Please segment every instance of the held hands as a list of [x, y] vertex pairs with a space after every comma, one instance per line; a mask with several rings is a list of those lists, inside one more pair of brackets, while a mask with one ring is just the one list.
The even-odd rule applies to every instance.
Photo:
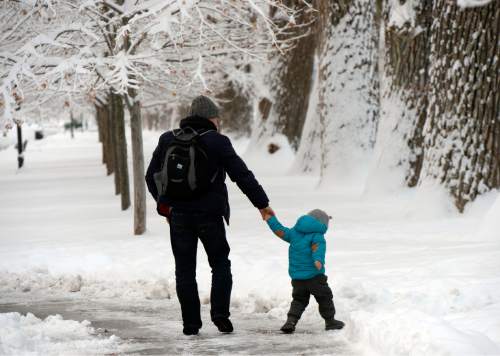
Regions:
[[319, 270], [321, 270], [322, 267], [322, 263], [319, 261], [315, 261], [314, 263], [316, 268]]
[[269, 207], [263, 208], [265, 209], [260, 209], [259, 211], [261, 215], [263, 220], [267, 221], [268, 220], [273, 216], [275, 215], [275, 214], [272, 208], [268, 206]]

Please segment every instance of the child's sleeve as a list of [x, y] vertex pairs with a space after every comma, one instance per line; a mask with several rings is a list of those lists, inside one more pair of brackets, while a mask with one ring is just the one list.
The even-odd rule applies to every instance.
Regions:
[[314, 234], [313, 238], [312, 239], [312, 244], [316, 244], [317, 245], [317, 249], [312, 251], [312, 256], [314, 261], [319, 261], [324, 266], [325, 261], [326, 245], [326, 241], [323, 235], [319, 234]]
[[290, 229], [282, 225], [275, 216], [273, 216], [267, 220], [267, 223], [270, 228], [273, 232], [276, 235], [282, 239], [287, 242], [290, 242]]

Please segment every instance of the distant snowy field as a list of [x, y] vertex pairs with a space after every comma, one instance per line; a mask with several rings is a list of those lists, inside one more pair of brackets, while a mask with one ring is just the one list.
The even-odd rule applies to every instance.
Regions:
[[[363, 187], [319, 185], [315, 177], [288, 175], [294, 157], [286, 147], [270, 158], [264, 158], [263, 148], [245, 149], [249, 141], [243, 140], [235, 143], [268, 193], [273, 207], [284, 224], [292, 226], [298, 216], [314, 208], [323, 208], [333, 216], [333, 224], [327, 235], [328, 248], [326, 268], [339, 318], [348, 324], [341, 334], [358, 354], [375, 355], [500, 355], [500, 197], [496, 191], [480, 198], [462, 215], [456, 213], [439, 188], [401, 189], [390, 195], [379, 194], [371, 184], [369, 194], [361, 195]], [[121, 212], [118, 198], [113, 195], [113, 177], [106, 177], [96, 133], [76, 133], [76, 140], [69, 139], [69, 135], [58, 134], [37, 142], [30, 140], [26, 154], [26, 166], [19, 172], [16, 168], [16, 154], [12, 146], [0, 152], [0, 303], [79, 294], [88, 299], [161, 300], [175, 295], [174, 267], [166, 222], [156, 215], [152, 199], [148, 199], [148, 233], [143, 237], [132, 236], [132, 211]], [[231, 224], [228, 229], [234, 280], [232, 309], [261, 316], [263, 329], [268, 318], [285, 319], [291, 296], [291, 289], [287, 271], [287, 246], [268, 231], [259, 214], [233, 184], [229, 183], [232, 212]], [[79, 354], [102, 354], [119, 351], [116, 338], [97, 338], [88, 324], [52, 316], [44, 320], [15, 313], [0, 314], [0, 354], [64, 354], [65, 348]], [[202, 301], [209, 301], [210, 271], [204, 252], [199, 248], [198, 281]], [[312, 299], [304, 317], [306, 323], [317, 323], [316, 336], [328, 338], [331, 334], [321, 331], [322, 322]], [[160, 133], [145, 132], [145, 150], [148, 162]], [[333, 347], [337, 337], [330, 337]]]

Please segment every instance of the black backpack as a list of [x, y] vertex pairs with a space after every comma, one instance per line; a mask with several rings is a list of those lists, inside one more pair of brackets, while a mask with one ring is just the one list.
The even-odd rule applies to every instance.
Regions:
[[200, 141], [200, 137], [215, 130], [210, 130], [200, 133], [189, 127], [173, 131], [174, 138], [165, 149], [165, 155], [161, 170], [153, 175], [158, 192], [158, 197], [164, 196], [170, 199], [179, 200], [192, 200], [206, 193], [215, 179], [218, 171], [210, 161], [207, 152], [206, 148]]

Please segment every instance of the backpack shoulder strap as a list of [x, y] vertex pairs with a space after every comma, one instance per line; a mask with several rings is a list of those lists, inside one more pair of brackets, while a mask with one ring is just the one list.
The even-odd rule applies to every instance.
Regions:
[[189, 126], [186, 126], [186, 127], [179, 129], [178, 128], [179, 132], [176, 134], [179, 135], [182, 133], [186, 133], [190, 131], [190, 132], [194, 134], [194, 137], [199, 136], [200, 136], [199, 132], [193, 128]]
[[206, 134], [210, 132], [218, 132], [215, 130], [212, 129], [205, 131], [198, 135], [200, 136], [200, 137], [205, 135]]

